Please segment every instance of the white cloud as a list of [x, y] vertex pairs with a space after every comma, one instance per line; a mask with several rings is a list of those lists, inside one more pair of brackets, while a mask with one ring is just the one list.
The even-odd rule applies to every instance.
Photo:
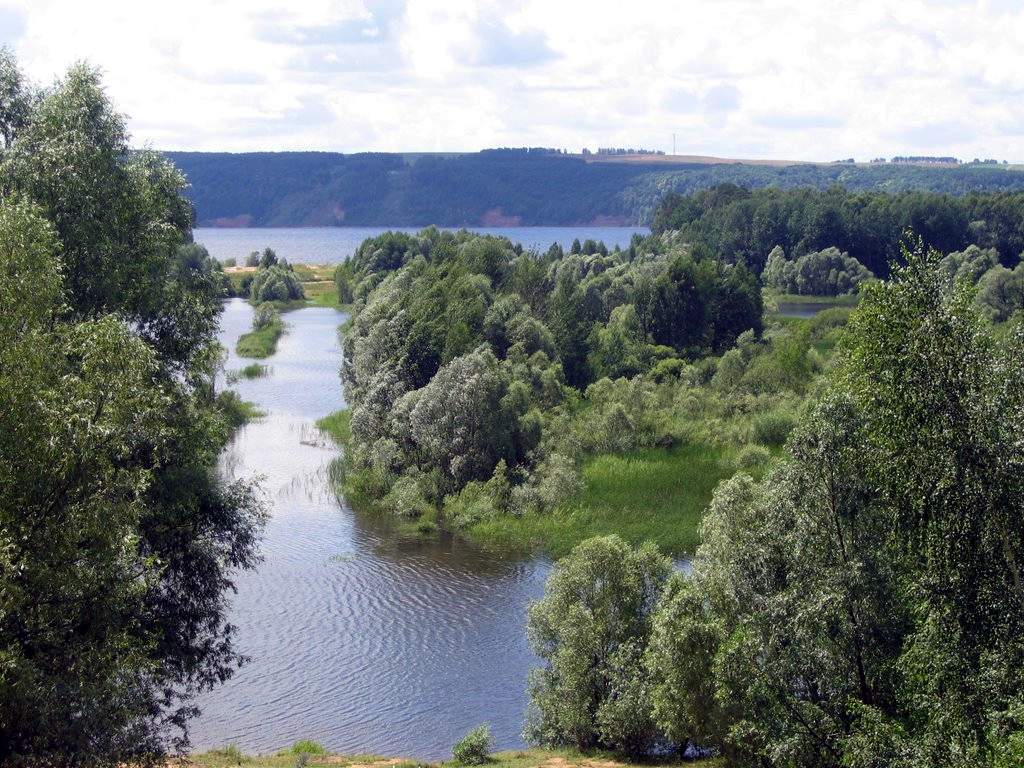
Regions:
[[1024, 160], [1017, 104], [1024, 89], [1024, 4], [1007, 0], [860, 0], [644, 0], [626, 5], [595, 0], [302, 0], [178, 0], [174, 4], [123, 0], [0, 0], [0, 38], [13, 45], [31, 77], [46, 83], [77, 59], [87, 59], [104, 70], [110, 95], [129, 116], [137, 143], [176, 149], [460, 150], [509, 145], [670, 147], [674, 131], [680, 151], [704, 154], [820, 159], [933, 152]]

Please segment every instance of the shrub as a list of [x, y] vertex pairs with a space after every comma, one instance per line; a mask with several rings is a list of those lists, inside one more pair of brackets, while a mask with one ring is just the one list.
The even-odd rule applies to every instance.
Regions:
[[295, 742], [289, 750], [292, 755], [323, 755], [327, 754], [327, 750], [322, 745], [315, 741], [307, 739], [303, 739]]
[[275, 307], [270, 302], [265, 302], [258, 305], [255, 309], [252, 322], [252, 326], [254, 330], [260, 330], [271, 325], [281, 317]]
[[674, 357], [660, 360], [651, 369], [650, 374], [654, 381], [660, 383], [673, 380], [680, 378], [681, 374], [686, 370], [687, 366], [686, 362], [680, 359]]
[[420, 517], [431, 508], [424, 495], [416, 478], [409, 475], [403, 475], [397, 479], [381, 503], [396, 516], [414, 519]]
[[763, 446], [750, 444], [743, 447], [736, 456], [735, 463], [736, 469], [746, 470], [753, 469], [764, 465], [770, 460], [771, 454], [769, 450]]
[[845, 326], [853, 310], [848, 307], [835, 307], [819, 311], [808, 323], [809, 335], [811, 339], [820, 340], [827, 336], [830, 331]]
[[483, 724], [471, 730], [453, 746], [453, 757], [456, 762], [463, 765], [481, 765], [489, 762], [492, 742], [489, 725]]
[[250, 288], [250, 299], [255, 302], [278, 301], [291, 301], [305, 298], [304, 291], [300, 282], [290, 267], [280, 264], [274, 264], [267, 267], [261, 267], [254, 276]]
[[793, 415], [785, 411], [773, 411], [761, 415], [754, 420], [754, 436], [758, 443], [769, 446], [780, 446], [784, 444], [795, 425], [795, 419]]

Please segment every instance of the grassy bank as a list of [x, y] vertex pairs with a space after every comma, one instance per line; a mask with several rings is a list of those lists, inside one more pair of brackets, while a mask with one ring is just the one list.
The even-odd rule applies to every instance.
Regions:
[[350, 412], [346, 409], [342, 409], [322, 418], [316, 422], [317, 427], [323, 431], [335, 441], [339, 446], [343, 446], [347, 442], [351, 435], [350, 426]]
[[[294, 768], [301, 755], [305, 754], [305, 765], [328, 765], [343, 768], [436, 768], [459, 765], [451, 761], [435, 763], [425, 761], [365, 755], [346, 756], [333, 754], [313, 754], [297, 752], [292, 748], [273, 755], [257, 756], [245, 755], [236, 749], [227, 748], [189, 756], [179, 764], [207, 768], [228, 768], [242, 765], [254, 768]], [[642, 768], [646, 765], [670, 766], [685, 764], [680, 762], [640, 763], [624, 763], [611, 756], [602, 754], [586, 755], [567, 750], [550, 750], [533, 749], [494, 753], [486, 764], [492, 768], [624, 768], [628, 765], [634, 768]], [[718, 768], [724, 764], [715, 758], [695, 763], [705, 768]]]
[[654, 540], [663, 551], [674, 554], [692, 553], [697, 546], [700, 521], [718, 483], [736, 470], [725, 450], [697, 444], [668, 449], [653, 448], [635, 451], [624, 455], [605, 454], [588, 459], [582, 470], [584, 489], [576, 498], [545, 514], [500, 517], [478, 523], [468, 532], [470, 539], [486, 547], [503, 550], [535, 549], [559, 558], [587, 537], [616, 533], [632, 543]]
[[[696, 548], [700, 521], [718, 483], [736, 471], [731, 450], [696, 443], [668, 449], [653, 448], [634, 451], [624, 455], [607, 454], [591, 457], [582, 467], [583, 490], [573, 499], [550, 512], [519, 516], [505, 515], [478, 523], [463, 533], [469, 540], [488, 549], [507, 552], [540, 551], [559, 558], [582, 540], [593, 536], [615, 533], [632, 542], [655, 541], [663, 551], [677, 555], [691, 553]], [[350, 412], [342, 409], [318, 421], [317, 425], [342, 447], [350, 438]], [[351, 489], [344, 489], [349, 502], [365, 506], [374, 502]], [[336, 473], [337, 482], [343, 482], [343, 473]]]
[[261, 359], [271, 356], [276, 350], [278, 340], [284, 332], [284, 324], [280, 319], [275, 321], [260, 329], [251, 331], [240, 336], [236, 345], [236, 353], [241, 357]]
[[[331, 308], [341, 311], [347, 310], [348, 306], [340, 303], [334, 278], [335, 264], [293, 264], [292, 267], [302, 286], [306, 298], [293, 301], [279, 301], [271, 302], [281, 313], [310, 306]], [[234, 267], [227, 270], [233, 294], [245, 298], [243, 291], [243, 280], [256, 272], [256, 267]]]
[[859, 294], [849, 294], [837, 296], [804, 295], [794, 294], [781, 294], [765, 290], [765, 298], [779, 305], [817, 305], [837, 307], [856, 307], [859, 301]]

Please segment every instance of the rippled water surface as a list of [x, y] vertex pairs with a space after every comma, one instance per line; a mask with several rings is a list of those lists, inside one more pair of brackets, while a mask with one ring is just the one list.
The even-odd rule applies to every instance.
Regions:
[[[250, 252], [270, 246], [282, 257], [296, 263], [335, 263], [350, 257], [363, 240], [391, 229], [414, 233], [422, 228], [395, 227], [391, 228], [371, 227], [312, 227], [308, 228], [198, 228], [193, 231], [196, 241], [206, 246], [212, 256], [220, 260], [233, 257], [241, 261]], [[628, 246], [634, 233], [649, 234], [650, 230], [645, 227], [588, 227], [550, 227], [470, 228], [476, 232], [505, 236], [527, 248], [546, 250], [553, 242], [559, 242], [567, 251], [574, 239], [584, 240], [588, 238], [604, 241], [608, 248]]]
[[[520, 745], [527, 670], [536, 663], [525, 640], [524, 619], [528, 601], [540, 595], [550, 565], [543, 561], [502, 560], [453, 543], [403, 541], [390, 534], [382, 521], [361, 517], [333, 496], [325, 476], [337, 449], [315, 428], [315, 420], [343, 406], [339, 377], [340, 353], [336, 329], [345, 316], [333, 310], [311, 308], [285, 314], [289, 328], [269, 364], [270, 376], [237, 383], [241, 395], [267, 411], [266, 417], [243, 428], [223, 457], [224, 471], [237, 476], [261, 475], [272, 513], [263, 543], [264, 561], [257, 571], [240, 575], [232, 612], [240, 648], [253, 660], [224, 685], [200, 699], [203, 714], [192, 727], [194, 749], [200, 750], [232, 743], [249, 752], [271, 752], [302, 738], [315, 739], [334, 751], [379, 753], [437, 759], [448, 756], [455, 740], [478, 723], [490, 721], [498, 748]], [[228, 303], [222, 322], [222, 342], [230, 349], [250, 324], [251, 308], [239, 299]], [[232, 350], [228, 370], [242, 367]]]

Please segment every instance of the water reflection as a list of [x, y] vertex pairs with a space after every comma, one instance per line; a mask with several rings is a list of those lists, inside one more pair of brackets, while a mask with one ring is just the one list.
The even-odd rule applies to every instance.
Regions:
[[[340, 752], [373, 752], [436, 759], [448, 756], [451, 744], [470, 727], [489, 720], [499, 748], [520, 745], [527, 670], [537, 662], [528, 648], [523, 627], [526, 604], [541, 593], [549, 563], [495, 557], [446, 539], [426, 543], [395, 537], [384, 521], [359, 515], [335, 499], [327, 481], [327, 469], [337, 450], [313, 426], [316, 419], [343, 406], [338, 374], [340, 351], [335, 328], [345, 317], [333, 310], [309, 308], [285, 315], [290, 329], [269, 361], [270, 376], [237, 382], [239, 393], [268, 412], [266, 417], [243, 428], [222, 457], [222, 470], [233, 476], [259, 475], [272, 512], [263, 543], [264, 561], [257, 571], [240, 576], [232, 613], [241, 649], [253, 658], [234, 678], [199, 701], [204, 714], [192, 727], [196, 750], [234, 743], [249, 752], [272, 752], [300, 738], [313, 738]], [[251, 307], [237, 299], [228, 304], [222, 322], [222, 340], [229, 349], [251, 322]], [[244, 365], [231, 353], [228, 370]]]

